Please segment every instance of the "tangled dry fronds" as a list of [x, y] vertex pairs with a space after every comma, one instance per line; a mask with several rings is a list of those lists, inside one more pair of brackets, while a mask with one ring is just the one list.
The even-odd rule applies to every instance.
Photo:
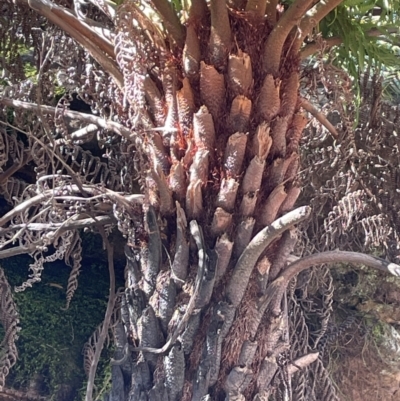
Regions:
[[[341, 130], [341, 138], [334, 141], [326, 135], [326, 131], [318, 124], [307, 131], [309, 135], [305, 137], [304, 152], [305, 168], [303, 178], [306, 185], [305, 197], [312, 199], [312, 205], [318, 212], [318, 218], [310, 225], [308, 237], [314, 247], [319, 250], [340, 248], [346, 250], [368, 251], [374, 249], [392, 260], [399, 260], [399, 233], [398, 228], [399, 214], [395, 195], [398, 190], [398, 154], [397, 123], [400, 113], [399, 107], [382, 101], [382, 80], [377, 76], [373, 76], [370, 80], [366, 74], [362, 87], [363, 98], [357, 115], [357, 110], [344, 111], [342, 107], [342, 100], [337, 100], [335, 95], [326, 94], [325, 107], [336, 127]], [[335, 93], [341, 90], [331, 79], [330, 93]], [[308, 175], [310, 170], [317, 171], [317, 175]], [[356, 125], [349, 123], [355, 121]]]

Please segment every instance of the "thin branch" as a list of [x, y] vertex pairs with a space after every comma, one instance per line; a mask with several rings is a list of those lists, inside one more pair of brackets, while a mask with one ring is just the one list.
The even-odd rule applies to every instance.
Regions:
[[162, 18], [164, 24], [168, 32], [171, 36], [179, 48], [183, 48], [185, 39], [185, 31], [184, 27], [180, 22], [178, 16], [173, 8], [171, 3], [166, 0], [151, 0], [155, 8]]
[[113, 45], [98, 34], [85, 22], [77, 18], [68, 10], [57, 5], [53, 4], [51, 10], [54, 14], [61, 18], [66, 20], [74, 29], [79, 32], [85, 37], [89, 40], [101, 50], [110, 57], [115, 60], [115, 54]]
[[58, 230], [62, 227], [63, 231], [75, 230], [80, 229], [97, 225], [103, 225], [116, 223], [116, 219], [112, 216], [105, 215], [101, 215], [94, 218], [80, 218], [63, 223], [28, 223], [16, 224], [6, 228], [0, 228], [0, 236], [16, 230], [23, 229], [34, 231], [53, 231]]
[[98, 126], [94, 124], [90, 124], [82, 128], [71, 133], [71, 137], [72, 141], [82, 141], [86, 142], [91, 140], [90, 139], [94, 136], [89, 135], [98, 130]]
[[[323, 0], [325, 1], [320, 1], [313, 7], [307, 12], [307, 17], [304, 18], [304, 22], [308, 29], [309, 25], [307, 24], [311, 24], [311, 28], [315, 26], [327, 15], [339, 5], [344, 1], [342, 0]], [[307, 28], [305, 31], [303, 28], [303, 20], [300, 28], [302, 32], [303, 38], [308, 35]]]
[[34, 252], [39, 247], [43, 247], [43, 242], [41, 245], [35, 244], [30, 244], [27, 246], [18, 246], [3, 250], [0, 251], [0, 259], [5, 259], [10, 257], [19, 255], [24, 254], [30, 254]]
[[305, 368], [318, 359], [319, 353], [320, 352], [312, 352], [314, 353], [310, 353], [298, 358], [294, 361], [290, 362], [288, 365], [288, 374], [291, 375], [299, 371], [300, 370]]
[[[64, 110], [63, 113], [64, 116], [73, 120], [79, 120], [85, 122], [89, 124], [95, 124], [100, 127], [116, 133], [124, 137], [129, 140], [132, 140], [134, 134], [128, 129], [122, 125], [118, 123], [112, 121], [108, 121], [97, 116], [78, 112], [69, 110]], [[3, 104], [7, 106], [37, 112], [40, 110], [44, 113], [50, 114], [54, 116], [56, 112], [56, 108], [50, 106], [40, 105], [33, 103], [25, 102], [8, 98], [0, 97], [0, 104]]]
[[51, 196], [52, 192], [52, 190], [50, 190], [43, 193], [30, 198], [16, 206], [10, 211], [4, 215], [0, 218], [0, 226], [4, 226], [10, 220], [15, 217], [26, 209], [39, 203], [43, 202]]
[[[0, 120], [0, 124], [3, 124], [12, 128], [16, 131], [18, 131], [33, 139], [35, 141], [40, 144], [40, 145], [46, 152], [50, 154], [50, 156], [58, 160], [69, 173], [71, 178], [76, 184], [80, 189], [83, 194], [84, 194], [82, 183], [80, 179], [73, 170], [64, 160], [58, 153], [56, 150], [54, 140], [51, 136], [49, 131], [46, 131], [46, 133], [50, 138], [50, 142], [53, 146], [51, 148], [50, 144], [46, 144], [39, 139], [38, 137], [20, 129], [16, 127], [9, 123], [6, 123]], [[43, 122], [45, 121], [42, 116], [41, 119]], [[41, 109], [38, 113], [41, 114]], [[48, 125], [46, 121], [45, 125]], [[53, 168], [54, 170], [54, 163]]]
[[[89, 227], [116, 223], [114, 216], [96, 216], [96, 219], [92, 218], [73, 220], [63, 223], [52, 224], [52, 225], [40, 223], [33, 223], [14, 225], [5, 229], [0, 229], [1, 234], [19, 229], [25, 229], [33, 231], [46, 231], [44, 230], [52, 231], [59, 230], [58, 235], [63, 232], [71, 230], [80, 229]], [[3, 250], [0, 250], [0, 259], [3, 259], [22, 254], [30, 254], [39, 249], [43, 249], [44, 245], [42, 241], [39, 243], [32, 243], [26, 246], [18, 246]]]
[[[94, 136], [94, 132], [98, 131], [99, 129], [98, 125], [93, 124], [89, 124], [75, 131], [70, 134], [71, 140], [74, 144], [81, 144], [89, 142], [92, 140]], [[56, 146], [60, 146], [66, 143], [67, 143], [67, 139], [63, 137], [54, 141]]]
[[[47, 190], [35, 196], [24, 201], [16, 206], [11, 210], [0, 218], [0, 227], [4, 225], [20, 213], [29, 208], [50, 199], [54, 198], [58, 191], [64, 191], [68, 189], [70, 193], [80, 193], [81, 189], [76, 185], [66, 184], [64, 185], [53, 189]], [[83, 190], [88, 194], [97, 195], [102, 193], [105, 197], [109, 197], [109, 199], [115, 203], [122, 204], [128, 211], [132, 207], [131, 203], [139, 204], [143, 203], [144, 195], [136, 194], [130, 195], [126, 195], [104, 188], [100, 188], [89, 185], [82, 185]]]
[[[55, 4], [51, 3], [46, 4], [43, 0], [25, 0], [31, 8], [48, 19], [52, 23], [58, 26], [67, 33], [89, 52], [94, 59], [104, 68], [104, 70], [110, 74], [121, 91], [123, 90], [123, 76], [114, 60], [110, 59], [107, 55], [103, 53], [103, 50], [91, 41], [92, 35], [87, 36], [81, 32], [85, 30], [82, 27], [82, 22], [77, 19], [73, 25], [71, 25], [71, 19], [65, 18], [55, 14], [52, 10]], [[93, 35], [100, 37], [87, 27]], [[78, 24], [80, 26], [80, 32], [77, 28]]]
[[330, 37], [332, 38], [322, 39], [321, 41], [322, 43], [316, 42], [318, 43], [311, 43], [305, 46], [303, 50], [301, 51], [300, 55], [301, 59], [304, 59], [316, 53], [322, 48], [325, 50], [328, 50], [334, 46], [336, 46], [342, 43], [343, 42], [342, 38], [336, 37]]
[[298, 27], [298, 31], [294, 37], [292, 48], [292, 54], [298, 54], [303, 44], [304, 40], [327, 14], [339, 5], [344, 0], [324, 0], [317, 3], [314, 7], [310, 9], [307, 13], [302, 19]]
[[[37, 77], [36, 100], [37, 104], [42, 104], [43, 93], [43, 89], [42, 80], [45, 66], [51, 57], [54, 56], [54, 47], [55, 39], [53, 36], [50, 40], [50, 47], [47, 46], [46, 41], [46, 35], [42, 33], [42, 48], [39, 56], [40, 62], [40, 66]], [[52, 148], [55, 149], [55, 142], [49, 122], [45, 119], [41, 110], [38, 110], [39, 121], [41, 121], [43, 126], [43, 130], [51, 145]], [[55, 166], [53, 157], [51, 163], [54, 171]], [[30, 136], [26, 131], [25, 135]], [[35, 134], [34, 138], [38, 137]]]
[[301, 104], [300, 102], [301, 107], [302, 107], [311, 114], [324, 126], [325, 126], [334, 138], [337, 139], [339, 138], [339, 134], [337, 132], [335, 128], [328, 120], [325, 115], [321, 112], [307, 100], [303, 98], [301, 98]]
[[316, 265], [325, 264], [345, 263], [352, 264], [361, 264], [393, 275], [399, 278], [400, 274], [400, 265], [395, 264], [380, 258], [357, 252], [339, 251], [328, 251], [308, 256], [292, 263], [283, 271], [279, 277], [270, 284], [265, 295], [259, 300], [259, 307], [264, 310], [267, 306], [277, 316], [280, 312], [280, 307], [282, 298], [291, 279], [304, 270]]
[[[83, 22], [88, 25], [93, 32], [94, 32], [104, 40], [107, 44], [113, 48], [114, 48], [113, 44], [116, 35], [115, 32], [110, 29], [105, 27], [104, 24], [87, 17], [79, 17], [79, 20]], [[96, 5], [93, 1], [92, 4]], [[71, 12], [73, 11], [69, 10], [67, 10]], [[72, 14], [75, 16], [74, 12]], [[111, 57], [115, 58], [114, 56]]]
[[[25, 230], [24, 228], [20, 228], [19, 231], [6, 241], [1, 244], [0, 249], [2, 249], [6, 247], [10, 244], [14, 244], [18, 238], [19, 239], [21, 237]], [[50, 211], [50, 207], [46, 205], [47, 206], [41, 209], [38, 213], [29, 218], [28, 222], [26, 223], [31, 223], [45, 214]]]
[[312, 266], [319, 264], [330, 263], [340, 263], [361, 264], [396, 276], [400, 276], [400, 265], [388, 261], [374, 256], [356, 252], [341, 251], [335, 250], [337, 251], [329, 251], [316, 254], [305, 257], [294, 262], [287, 267], [280, 276], [288, 283], [294, 276], [302, 271], [307, 269]]
[[237, 262], [232, 275], [227, 286], [226, 293], [227, 297], [232, 304], [237, 307], [242, 299], [248, 284], [250, 276], [257, 261], [261, 254], [272, 241], [288, 229], [306, 219], [311, 214], [311, 208], [306, 206], [295, 209], [276, 220], [270, 225], [261, 230], [252, 240], [243, 252]]

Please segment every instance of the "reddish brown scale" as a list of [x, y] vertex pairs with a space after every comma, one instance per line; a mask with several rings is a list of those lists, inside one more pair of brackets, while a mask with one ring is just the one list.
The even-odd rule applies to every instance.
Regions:
[[288, 158], [286, 162], [287, 166], [286, 171], [284, 177], [284, 181], [287, 182], [292, 180], [295, 179], [298, 173], [299, 167], [299, 155], [296, 153], [292, 153], [290, 157]]
[[280, 110], [280, 90], [281, 82], [279, 79], [275, 79], [272, 75], [267, 75], [264, 80], [258, 99], [257, 106], [256, 105], [259, 117], [269, 123], [273, 118], [277, 116]]
[[251, 192], [254, 193], [260, 189], [262, 179], [265, 166], [265, 160], [260, 159], [257, 155], [251, 161], [249, 165], [246, 170], [242, 183], [241, 189], [241, 193], [244, 194]]
[[169, 186], [178, 200], [182, 202], [185, 197], [187, 186], [187, 181], [185, 169], [182, 161], [175, 161], [171, 167], [170, 174], [168, 180]]
[[301, 188], [294, 184], [287, 190], [287, 195], [284, 201], [281, 205], [280, 212], [282, 214], [286, 213], [291, 210], [292, 210], [301, 192]]
[[289, 153], [296, 152], [298, 153], [299, 145], [303, 131], [307, 124], [308, 120], [304, 114], [298, 111], [294, 116], [292, 121], [291, 126], [286, 135], [286, 138], [288, 143], [287, 150]]
[[277, 218], [278, 212], [282, 204], [286, 198], [287, 194], [282, 183], [273, 190], [261, 208], [261, 218], [260, 223], [261, 221], [262, 226], [266, 226], [270, 224]]
[[280, 158], [276, 158], [266, 169], [266, 174], [264, 179], [262, 188], [263, 194], [267, 195], [278, 185], [283, 181], [284, 173], [284, 159]]
[[216, 237], [228, 231], [232, 223], [232, 214], [227, 212], [223, 209], [221, 207], [217, 207], [215, 211], [213, 219], [211, 226], [211, 233]]
[[234, 178], [226, 179], [224, 177], [220, 183], [220, 189], [217, 196], [216, 206], [224, 209], [228, 211], [233, 211], [236, 199], [236, 196], [239, 186], [238, 182]]
[[189, 24], [187, 27], [185, 45], [183, 51], [183, 68], [185, 73], [187, 77], [191, 78], [197, 75], [199, 71], [200, 55], [200, 45], [198, 37], [195, 28], [193, 24]]
[[281, 109], [279, 115], [283, 117], [287, 116], [291, 119], [295, 111], [297, 103], [299, 86], [299, 76], [298, 72], [294, 72], [289, 75], [289, 77], [283, 80], [282, 86]]
[[233, 133], [238, 131], [241, 132], [245, 132], [248, 130], [251, 112], [252, 110], [252, 104], [251, 100], [244, 96], [238, 95], [233, 99], [229, 116], [228, 121], [229, 131]]
[[253, 84], [253, 75], [251, 61], [249, 55], [243, 52], [239, 49], [237, 54], [232, 54], [229, 56], [227, 78], [228, 82], [228, 86], [231, 92], [236, 96], [241, 95], [249, 97], [250, 95]]
[[[182, 82], [182, 87], [177, 93], [178, 115], [179, 119], [179, 123], [180, 129], [184, 138], [188, 137], [192, 128], [192, 117], [195, 110], [195, 106], [193, 93], [189, 82], [187, 78], [184, 78]], [[182, 149], [182, 143], [181, 146]]]
[[205, 63], [201, 60], [200, 67], [200, 92], [202, 101], [211, 113], [213, 117], [214, 123], [218, 121], [222, 115], [224, 111], [225, 103], [225, 92], [224, 75], [219, 73], [214, 67]]
[[231, 177], [236, 178], [241, 172], [246, 148], [247, 140], [247, 134], [237, 132], [229, 137], [228, 141], [226, 145], [224, 161], [224, 170], [227, 177]]
[[239, 210], [240, 215], [244, 217], [252, 216], [254, 212], [256, 206], [257, 200], [258, 191], [256, 192], [249, 192], [243, 195], [240, 205]]
[[213, 119], [206, 106], [202, 106], [193, 116], [193, 134], [195, 143], [198, 148], [204, 148], [210, 152], [214, 152], [215, 140], [215, 131]]
[[272, 139], [270, 136], [270, 126], [266, 123], [261, 123], [257, 128], [252, 140], [251, 152], [253, 156], [257, 156], [261, 159], [265, 160], [269, 154], [272, 144]]
[[271, 124], [271, 130], [272, 144], [270, 152], [274, 157], [285, 157], [286, 153], [286, 134], [289, 123], [290, 116], [286, 116], [284, 117], [276, 117], [274, 121]]

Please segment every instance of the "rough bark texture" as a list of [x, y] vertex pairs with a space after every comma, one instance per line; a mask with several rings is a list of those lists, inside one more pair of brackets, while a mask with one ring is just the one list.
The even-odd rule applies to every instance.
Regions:
[[[185, 400], [254, 399], [265, 400], [281, 381], [274, 373], [285, 371], [275, 360], [288, 345], [287, 310], [279, 316], [263, 313], [258, 306], [267, 287], [271, 253], [283, 233], [309, 216], [308, 208], [301, 208], [279, 219], [285, 213], [291, 210], [299, 193], [296, 179], [301, 131], [295, 127], [301, 112], [298, 100], [299, 74], [299, 57], [287, 50], [273, 57], [285, 59], [284, 67], [265, 76], [268, 60], [263, 54], [272, 28], [251, 12], [240, 14], [217, 1], [213, 2], [203, 19], [190, 19], [187, 28], [187, 37], [182, 59], [168, 60], [168, 53], [158, 67], [160, 82], [153, 76], [156, 86], [164, 85], [165, 122], [160, 122], [164, 128], [160, 133], [163, 142], [148, 141], [145, 149], [147, 169], [141, 170], [146, 200], [144, 208], [157, 214], [159, 229], [154, 226], [154, 214], [147, 212], [147, 222], [141, 245], [145, 250], [130, 249], [140, 262], [141, 276], [137, 282], [127, 282], [125, 293], [147, 299], [147, 304], [129, 316], [141, 316], [138, 330], [130, 331], [135, 322], [125, 321], [126, 334], [130, 342], [124, 386], [130, 400]], [[141, 123], [153, 129], [159, 115], [151, 98]], [[281, 240], [283, 248], [274, 266], [274, 277], [278, 274], [290, 252]], [[139, 304], [129, 297], [125, 305], [132, 309]], [[161, 147], [166, 157], [161, 165], [159, 156]], [[169, 254], [168, 259], [159, 245], [160, 240]], [[120, 373], [113, 370], [116, 383]], [[290, 26], [283, 20], [286, 29], [290, 32]], [[291, 194], [290, 202], [284, 202]]]

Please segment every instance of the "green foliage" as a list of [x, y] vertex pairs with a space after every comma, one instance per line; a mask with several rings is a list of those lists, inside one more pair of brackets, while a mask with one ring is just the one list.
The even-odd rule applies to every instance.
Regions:
[[66, 94], [66, 90], [65, 87], [59, 86], [60, 85], [55, 85], [54, 89], [54, 93], [57, 99], [59, 99]]
[[[399, 19], [400, 1], [396, 0], [390, 2], [378, 0], [347, 0], [328, 15], [320, 24], [320, 30], [324, 38], [339, 37], [343, 40], [343, 44], [337, 47], [333, 52], [335, 63], [346, 71], [354, 78], [354, 82], [357, 86], [358, 78], [360, 74], [370, 68], [379, 71], [392, 71], [398, 68], [399, 60], [399, 47], [394, 45], [389, 38], [394, 36], [394, 30], [398, 30]], [[377, 36], [378, 32], [384, 36]]]
[[[11, 372], [8, 384], [18, 388], [27, 386], [30, 380], [36, 375], [43, 377], [44, 390], [50, 394], [55, 394], [57, 388], [63, 384], [67, 384], [76, 389], [81, 388], [85, 378], [83, 368], [83, 358], [81, 352], [84, 344], [97, 326], [103, 319], [106, 306], [108, 290], [108, 280], [107, 267], [94, 264], [83, 267], [78, 288], [73, 299], [69, 310], [63, 310], [65, 303], [65, 290], [70, 269], [62, 263], [58, 262], [47, 266], [43, 272], [41, 282], [21, 293], [14, 294], [14, 299], [20, 312], [21, 330], [17, 346], [19, 354], [19, 360]], [[12, 286], [21, 284], [26, 278], [29, 259], [25, 257], [7, 259], [2, 264], [9, 281]], [[102, 370], [106, 367], [107, 363], [103, 362]], [[99, 375], [100, 379], [104, 377], [104, 373]]]
[[170, 0], [171, 4], [172, 3], [174, 8], [178, 13], [182, 11], [182, 1], [180, 0]]
[[31, 63], [27, 62], [23, 65], [25, 77], [32, 80], [35, 84], [37, 81], [37, 72], [36, 67], [34, 67]]
[[373, 339], [379, 344], [382, 340], [382, 337], [384, 333], [383, 323], [371, 318], [367, 317], [365, 317], [364, 321], [366, 325], [366, 326], [370, 328]]

